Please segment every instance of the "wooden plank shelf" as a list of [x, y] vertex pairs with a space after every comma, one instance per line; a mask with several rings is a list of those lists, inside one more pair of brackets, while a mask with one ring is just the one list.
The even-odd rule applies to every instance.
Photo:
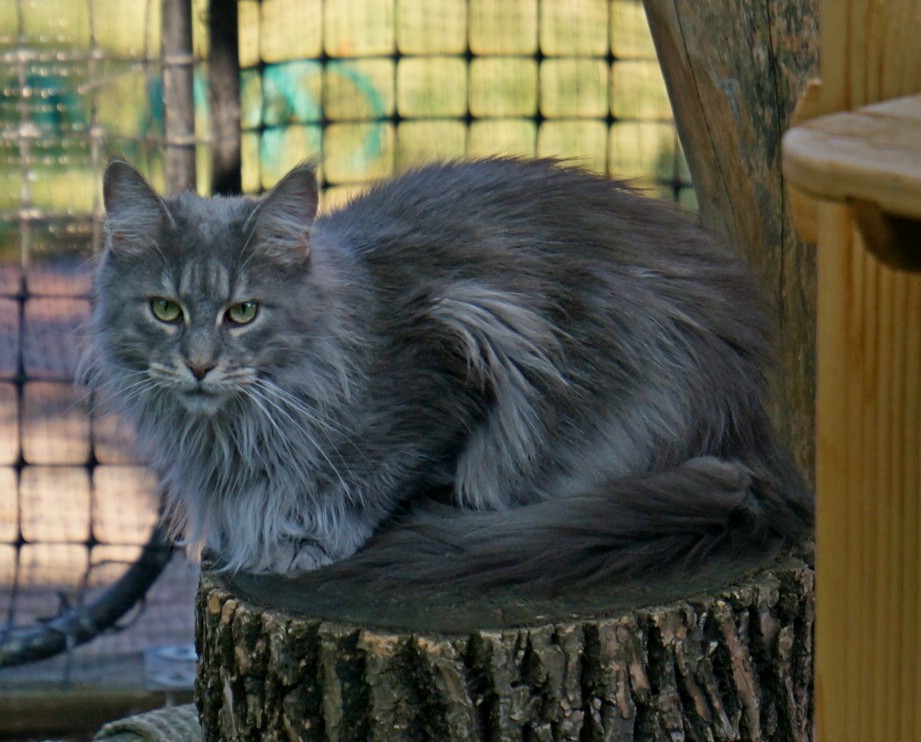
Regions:
[[876, 203], [883, 211], [905, 217], [921, 219], [921, 95], [913, 95], [863, 107], [854, 111], [836, 113], [811, 119], [790, 130], [784, 140], [784, 174], [797, 188], [818, 198], [839, 201], [859, 200]]
[[808, 195], [822, 200], [846, 202], [852, 207], [853, 216], [869, 250], [885, 263], [896, 268], [921, 271], [921, 95], [911, 95], [870, 105], [851, 111], [835, 113], [810, 119], [793, 128], [785, 134], [783, 171], [788, 183]]

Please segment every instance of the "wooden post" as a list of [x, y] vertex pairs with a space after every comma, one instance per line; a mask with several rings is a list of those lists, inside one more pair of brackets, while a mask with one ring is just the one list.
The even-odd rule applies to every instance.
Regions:
[[670, 0], [643, 0], [671, 100], [681, 141], [690, 167], [704, 225], [730, 238], [755, 268], [775, 300], [780, 331], [777, 424], [805, 475], [811, 479], [814, 463], [814, 400], [815, 282], [814, 251], [800, 240], [792, 226], [781, 169], [781, 136], [788, 126], [800, 93], [817, 71], [817, 0], [702, 0], [693, 3]]
[[237, 195], [241, 193], [241, 116], [238, 12], [237, 0], [209, 0], [208, 18], [210, 42], [209, 77], [212, 129], [212, 192], [216, 195]]
[[192, 40], [192, 19], [191, 0], [163, 0], [162, 13], [164, 123], [165, 129], [165, 170], [168, 192], [173, 193], [195, 188], [196, 182], [195, 121], [194, 98], [194, 60]]
[[[802, 100], [800, 120], [810, 119], [790, 132], [784, 144], [791, 181], [821, 198], [860, 199], [855, 210], [842, 203], [813, 202], [801, 223], [817, 237], [818, 283], [817, 495], [818, 499], [817, 572], [818, 598], [817, 649], [817, 733], [826, 742], [877, 740], [913, 742], [921, 736], [921, 462], [921, 275], [886, 266], [877, 255], [903, 266], [916, 265], [921, 245], [921, 97], [855, 111], [869, 104], [921, 91], [921, 13], [915, 0], [870, 3], [865, 0], [821, 0], [822, 81]], [[810, 129], [816, 143], [832, 144], [842, 139], [841, 125], [857, 139], [841, 150], [839, 161], [815, 155], [804, 136]], [[877, 197], [854, 186], [888, 157], [894, 167]], [[874, 131], [889, 116], [900, 121], [904, 133], [874, 144]], [[868, 247], [868, 240], [880, 239], [880, 225], [890, 241], [908, 238], [911, 244]], [[862, 128], [872, 157], [858, 161]], [[913, 179], [916, 189], [897, 196], [893, 188], [908, 186]], [[913, 178], [901, 178], [907, 163], [914, 163]], [[889, 218], [879, 205], [889, 201], [895, 210]], [[822, 180], [831, 186], [825, 194], [815, 184]], [[855, 230], [855, 222], [863, 222], [864, 234]]]

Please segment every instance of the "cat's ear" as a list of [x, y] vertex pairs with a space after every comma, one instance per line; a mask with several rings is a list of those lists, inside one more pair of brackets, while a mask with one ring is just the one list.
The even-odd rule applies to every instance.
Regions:
[[252, 243], [255, 249], [264, 251], [273, 256], [285, 260], [301, 260], [308, 257], [310, 251], [309, 234], [318, 208], [318, 183], [313, 165], [305, 164], [295, 168], [285, 175], [260, 203], [250, 219], [252, 231]]
[[106, 168], [103, 178], [103, 196], [111, 245], [115, 248], [125, 245], [145, 245], [155, 239], [164, 225], [172, 223], [172, 219], [165, 204], [140, 173], [125, 161], [116, 159], [111, 161]]

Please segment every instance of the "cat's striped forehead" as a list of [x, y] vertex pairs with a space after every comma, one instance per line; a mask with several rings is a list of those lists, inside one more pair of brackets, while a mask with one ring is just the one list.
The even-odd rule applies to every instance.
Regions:
[[177, 226], [171, 244], [164, 246], [166, 261], [161, 279], [180, 297], [198, 297], [205, 296], [226, 299], [239, 289], [240, 276], [243, 271], [244, 255], [247, 235], [243, 225], [253, 206], [253, 202], [243, 199], [221, 199], [205, 200], [191, 194], [184, 194], [167, 201], [167, 206]]
[[237, 197], [205, 199], [187, 192], [166, 200], [166, 205], [175, 225], [174, 233], [182, 252], [195, 253], [199, 252], [225, 254], [239, 253], [247, 237], [246, 221], [257, 204], [252, 199]]
[[233, 283], [235, 278], [227, 261], [218, 259], [215, 254], [201, 254], [197, 255], [187, 255], [178, 267], [178, 274], [172, 277], [176, 284], [175, 289], [180, 297], [208, 296], [213, 297], [227, 298], [231, 295], [234, 289]]

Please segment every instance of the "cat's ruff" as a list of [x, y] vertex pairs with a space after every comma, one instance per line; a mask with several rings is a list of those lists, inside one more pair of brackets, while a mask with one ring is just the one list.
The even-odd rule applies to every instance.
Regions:
[[382, 583], [455, 580], [462, 584], [602, 579], [799, 541], [812, 526], [812, 501], [769, 424], [764, 401], [771, 335], [763, 300], [738, 258], [670, 206], [641, 197], [612, 181], [548, 160], [497, 159], [426, 166], [376, 186], [337, 211], [317, 216], [317, 179], [308, 164], [294, 169], [264, 198], [159, 197], [128, 163], [112, 161], [105, 174], [106, 244], [95, 278], [90, 381], [105, 399], [135, 424], [142, 449], [164, 485], [166, 518], [193, 549], [208, 548], [227, 570], [289, 572], [329, 567], [332, 576]]

